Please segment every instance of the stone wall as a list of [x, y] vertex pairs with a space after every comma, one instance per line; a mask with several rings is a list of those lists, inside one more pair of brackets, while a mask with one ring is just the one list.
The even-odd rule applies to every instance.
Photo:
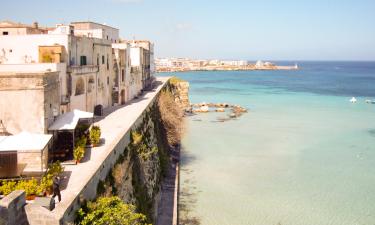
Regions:
[[17, 163], [22, 164], [26, 164], [26, 167], [25, 167], [23, 172], [42, 172], [47, 168], [48, 160], [48, 148], [47, 146], [43, 149], [42, 153], [40, 150], [37, 150], [17, 151]]
[[[140, 115], [130, 130], [123, 135], [111, 148], [112, 149], [109, 154], [102, 163], [100, 167], [90, 179], [83, 189], [76, 193], [76, 196], [68, 208], [61, 211], [57, 209], [51, 212], [41, 207], [30, 204], [25, 207], [22, 213], [26, 212], [27, 220], [30, 225], [38, 224], [44, 224], [59, 225], [72, 223], [76, 217], [77, 210], [88, 201], [96, 199], [99, 196], [109, 196], [116, 195], [120, 197], [124, 202], [133, 204], [137, 206], [138, 211], [148, 216], [150, 223], [153, 222], [158, 214], [158, 208], [160, 201], [160, 190], [161, 180], [168, 167], [169, 159], [169, 147], [165, 131], [157, 105], [157, 96], [149, 105], [147, 109]], [[132, 137], [134, 133], [140, 134], [142, 137], [140, 142], [135, 144]]]
[[23, 191], [13, 191], [13, 192], [6, 196], [2, 199], [0, 201], [0, 225], [27, 225], [28, 223], [27, 221], [24, 207], [26, 203], [25, 196], [25, 192]]
[[175, 101], [180, 105], [183, 110], [190, 110], [189, 92], [189, 82], [183, 81], [179, 81], [172, 84], [171, 85], [171, 90], [173, 94], [175, 97]]
[[[72, 221], [79, 206], [85, 203], [84, 199], [88, 200], [96, 198], [98, 196], [118, 196], [126, 203], [135, 205], [139, 211], [147, 216], [150, 223], [156, 220], [160, 197], [159, 193], [160, 191], [161, 177], [164, 172], [164, 165], [168, 159], [168, 146], [161, 122], [160, 123], [156, 102], [153, 102], [150, 106], [138, 119], [137, 121], [114, 150], [112, 155], [106, 160], [101, 169], [91, 180], [87, 187], [81, 194], [81, 199], [77, 199], [77, 205], [68, 210], [70, 212], [64, 216], [64, 221]], [[139, 144], [134, 145], [131, 138], [134, 133], [142, 134], [142, 139]]]
[[46, 133], [49, 124], [53, 122], [53, 110], [59, 110], [59, 83], [58, 72], [44, 72], [42, 73], [0, 73], [0, 118], [6, 127], [9, 133], [16, 134], [22, 131], [26, 131], [34, 133]]

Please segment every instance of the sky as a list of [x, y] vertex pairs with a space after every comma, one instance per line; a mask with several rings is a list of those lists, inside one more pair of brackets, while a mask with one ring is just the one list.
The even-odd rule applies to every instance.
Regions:
[[121, 37], [125, 39], [148, 39], [155, 43], [155, 57], [187, 57], [197, 59], [233, 59], [258, 60], [375, 60], [375, 0], [369, 0], [221, 0], [13, 0], [9, 1], [0, 0], [0, 20], [10, 20], [30, 24], [36, 20], [41, 25], [53, 26], [57, 23], [68, 23], [74, 21], [95, 21], [119, 28]]

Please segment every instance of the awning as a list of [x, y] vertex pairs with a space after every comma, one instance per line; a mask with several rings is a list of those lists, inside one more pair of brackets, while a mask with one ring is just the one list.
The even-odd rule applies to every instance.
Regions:
[[40, 151], [44, 149], [51, 139], [53, 135], [38, 134], [34, 134], [26, 132], [23, 132], [16, 135], [10, 136], [0, 136], [0, 152], [9, 151]]
[[74, 111], [70, 112], [60, 115], [54, 123], [50, 126], [48, 130], [50, 131], [65, 130], [74, 130], [76, 127], [80, 119], [89, 119], [93, 118], [93, 113], [81, 111], [79, 110], [72, 110]]

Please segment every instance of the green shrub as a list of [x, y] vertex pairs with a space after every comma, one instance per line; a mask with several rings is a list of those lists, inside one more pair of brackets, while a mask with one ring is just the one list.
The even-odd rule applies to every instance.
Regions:
[[89, 129], [90, 125], [86, 124], [81, 124], [77, 125], [75, 132], [78, 136], [80, 136], [84, 135], [85, 132]]
[[135, 208], [133, 205], [125, 204], [120, 198], [116, 197], [102, 197], [93, 202], [88, 202], [86, 206], [82, 208], [77, 212], [77, 217], [82, 221], [78, 221], [79, 224], [86, 225], [96, 224], [97, 225], [118, 225], [122, 224], [127, 225], [147, 225], [146, 220], [146, 216], [142, 214], [135, 212]]
[[37, 192], [41, 193], [47, 191], [51, 192], [53, 183], [53, 177], [57, 176], [64, 172], [64, 168], [65, 169], [61, 164], [60, 161], [56, 161], [56, 162], [49, 164], [48, 167], [47, 171], [42, 178], [40, 182], [39, 191]]
[[76, 141], [75, 146], [75, 147], [79, 147], [77, 146], [84, 148], [85, 148], [87, 143], [87, 139], [84, 135], [82, 136]]
[[78, 162], [84, 157], [85, 152], [85, 148], [81, 146], [76, 146], [73, 152], [73, 156], [75, 161]]
[[137, 145], [141, 143], [143, 138], [142, 134], [139, 133], [135, 131], [131, 132], [131, 140], [133, 145]]
[[60, 161], [56, 161], [56, 162], [49, 164], [47, 171], [47, 173], [52, 174], [54, 176], [56, 176], [60, 174], [64, 171], [64, 167], [61, 165]]
[[39, 193], [43, 193], [46, 192], [46, 191], [51, 193], [52, 192], [53, 178], [54, 176], [51, 174], [46, 173], [42, 178], [40, 182], [39, 190], [38, 191]]
[[15, 188], [15, 190], [24, 190], [26, 192], [26, 196], [34, 195], [38, 194], [40, 190], [39, 188], [38, 181], [36, 179], [32, 178], [31, 180], [22, 180], [18, 182]]
[[16, 182], [12, 180], [8, 180], [10, 181], [2, 181], [2, 185], [0, 187], [0, 193], [4, 195], [8, 195], [9, 194], [13, 191], [17, 189], [15, 189], [16, 187]]
[[57, 176], [63, 172], [64, 168], [59, 161], [56, 161], [56, 162], [49, 164], [47, 171], [43, 176], [39, 183], [34, 177], [30, 180], [22, 180], [17, 182], [12, 180], [8, 181], [3, 181], [1, 186], [0, 187], [0, 193], [4, 195], [9, 195], [12, 191], [17, 190], [23, 190], [26, 192], [26, 196], [38, 194], [40, 194], [46, 191], [52, 192], [51, 191], [53, 183], [53, 176]]
[[90, 138], [91, 142], [94, 146], [99, 144], [101, 135], [101, 130], [99, 126], [93, 126], [90, 131]]

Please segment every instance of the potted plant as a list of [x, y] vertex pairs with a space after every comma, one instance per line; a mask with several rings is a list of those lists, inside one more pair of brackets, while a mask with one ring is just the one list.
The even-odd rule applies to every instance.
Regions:
[[101, 130], [99, 126], [93, 126], [90, 131], [90, 140], [93, 146], [95, 147], [99, 144], [101, 135]]
[[85, 151], [84, 147], [80, 146], [76, 146], [73, 153], [73, 154], [74, 159], [76, 163], [77, 165], [84, 156], [85, 152]]
[[53, 174], [47, 173], [42, 177], [40, 184], [38, 193], [43, 193], [43, 196], [47, 196], [51, 194], [52, 194]]
[[79, 146], [83, 148], [85, 148], [87, 143], [87, 138], [83, 135], [76, 141], [75, 145], [76, 147]]
[[44, 196], [50, 195], [52, 192], [53, 177], [56, 176], [57, 176], [63, 172], [64, 170], [64, 168], [59, 161], [56, 161], [56, 162], [49, 164], [47, 171], [42, 178], [40, 182], [38, 193], [43, 193]]

